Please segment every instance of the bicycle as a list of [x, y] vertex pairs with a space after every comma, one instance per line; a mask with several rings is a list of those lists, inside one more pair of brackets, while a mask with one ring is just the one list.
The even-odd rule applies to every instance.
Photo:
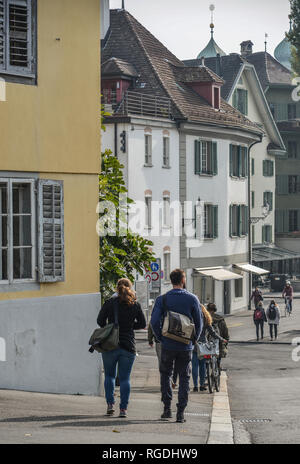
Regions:
[[214, 354], [210, 355], [203, 355], [206, 360], [206, 376], [209, 392], [212, 393], [215, 391], [218, 392], [220, 391], [220, 382], [221, 372], [220, 367], [218, 361], [218, 355]]
[[290, 300], [291, 302], [290, 298], [285, 298], [285, 317], [286, 317], [288, 316], [286, 315], [291, 316], [291, 311], [292, 313], [291, 309]]

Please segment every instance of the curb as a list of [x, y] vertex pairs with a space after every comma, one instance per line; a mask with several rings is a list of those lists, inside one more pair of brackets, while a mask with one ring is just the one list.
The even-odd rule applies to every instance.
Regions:
[[227, 374], [222, 370], [221, 377], [221, 381], [220, 392], [214, 394], [212, 414], [211, 419], [211, 424], [207, 444], [234, 444], [234, 435], [232, 422], [230, 408], [227, 386]]

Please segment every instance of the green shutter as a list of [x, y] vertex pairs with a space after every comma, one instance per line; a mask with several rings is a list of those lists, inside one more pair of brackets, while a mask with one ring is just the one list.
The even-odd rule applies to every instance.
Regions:
[[248, 92], [247, 90], [243, 90], [242, 94], [243, 104], [244, 114], [247, 115], [248, 115]]
[[254, 175], [255, 173], [255, 160], [253, 157], [251, 160], [251, 174]]
[[248, 206], [246, 206], [244, 207], [245, 221], [245, 232], [244, 230], [246, 237], [249, 233], [249, 210]]
[[233, 101], [232, 106], [237, 109], [238, 104], [237, 89], [234, 92], [233, 96], [233, 100], [231, 101]]
[[269, 162], [272, 163], [270, 165], [271, 167], [270, 172], [270, 176], [272, 176], [273, 178], [274, 174], [274, 161]]
[[267, 161], [265, 160], [263, 160], [263, 176], [267, 176]]
[[218, 206], [216, 205], [215, 204], [212, 208], [213, 212], [212, 210], [213, 227], [213, 238], [217, 238], [218, 236]]
[[245, 147], [243, 148], [243, 152], [245, 167], [245, 177], [248, 177], [248, 151], [247, 147]]
[[243, 213], [242, 209], [243, 207], [244, 206], [240, 205], [238, 207], [238, 233], [237, 235], [241, 237], [243, 234]]
[[195, 174], [199, 174], [201, 173], [200, 156], [200, 142], [196, 140], [195, 141]]
[[229, 210], [229, 236], [232, 237], [233, 227], [233, 207], [234, 206], [230, 205]]
[[266, 241], [266, 235], [265, 226], [262, 226], [262, 243], [265, 243]]
[[230, 144], [230, 176], [233, 176], [233, 145]]
[[214, 142], [212, 144], [212, 169], [213, 175], [217, 175], [218, 173], [218, 163], [217, 148], [217, 144], [218, 143]]

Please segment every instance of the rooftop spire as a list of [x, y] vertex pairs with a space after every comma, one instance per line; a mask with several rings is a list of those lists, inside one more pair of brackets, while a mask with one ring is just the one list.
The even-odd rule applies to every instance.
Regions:
[[122, 0], [122, 9], [125, 10], [125, 0]]
[[265, 53], [267, 53], [267, 41], [268, 35], [269, 34], [265, 33]]
[[213, 4], [211, 4], [209, 8], [211, 12], [211, 22], [210, 26], [211, 30], [211, 36], [213, 39], [214, 29], [214, 15], [215, 5]]

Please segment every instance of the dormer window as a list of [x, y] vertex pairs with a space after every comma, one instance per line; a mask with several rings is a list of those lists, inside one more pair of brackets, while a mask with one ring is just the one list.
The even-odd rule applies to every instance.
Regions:
[[215, 109], [219, 110], [220, 108], [220, 88], [218, 87], [214, 87], [214, 98], [213, 105]]

